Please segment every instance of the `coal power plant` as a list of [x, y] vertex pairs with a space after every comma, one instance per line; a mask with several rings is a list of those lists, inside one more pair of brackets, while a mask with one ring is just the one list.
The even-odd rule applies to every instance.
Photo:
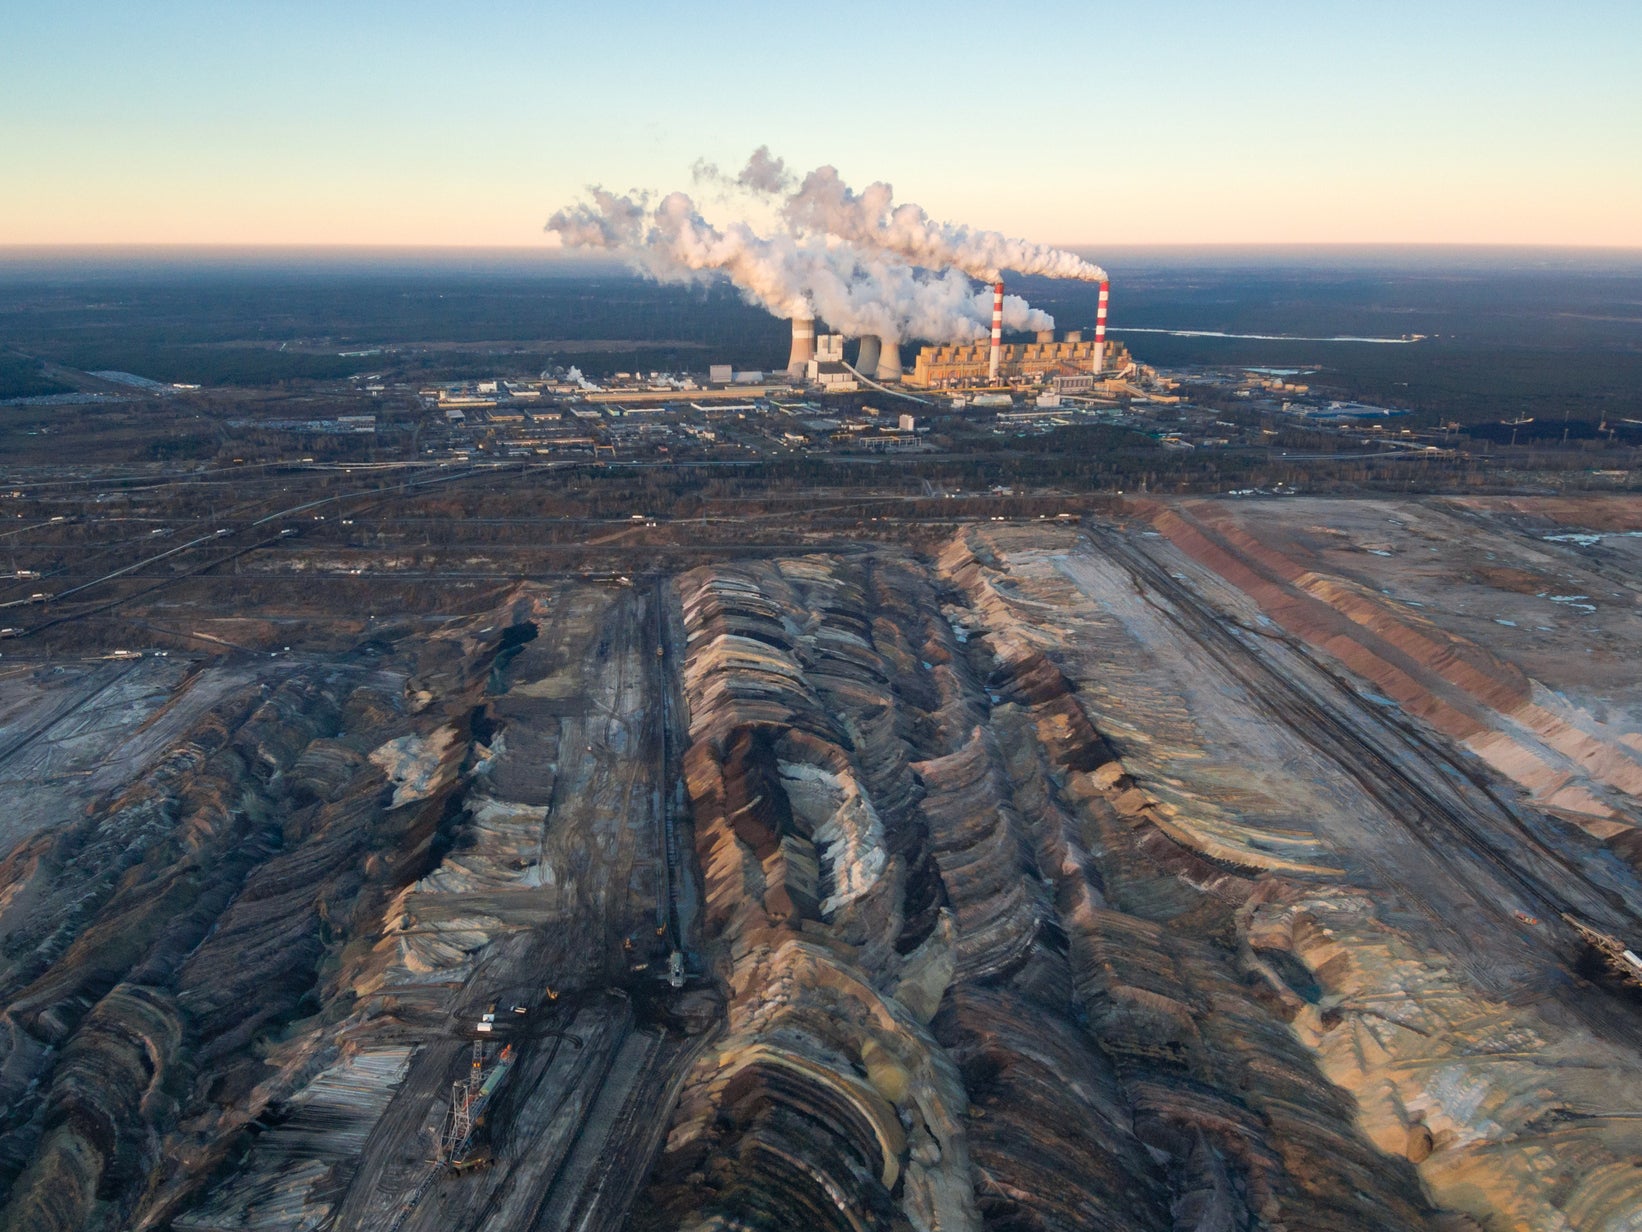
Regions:
[[[890, 185], [876, 182], [857, 192], [830, 166], [811, 171], [794, 188], [783, 164], [761, 149], [738, 178], [718, 177], [759, 198], [778, 223], [759, 226], [741, 217], [713, 223], [687, 193], [621, 195], [591, 188], [588, 199], [554, 213], [545, 229], [556, 246], [611, 252], [647, 277], [666, 282], [707, 284], [726, 279], [747, 301], [791, 322], [792, 342], [786, 377], [841, 392], [853, 381], [898, 385], [906, 379], [902, 345], [925, 344], [912, 367], [923, 384], [990, 386], [1063, 377], [1108, 375], [1105, 335], [1109, 280], [1104, 269], [1071, 252], [935, 219], [913, 203], [896, 203]], [[1081, 333], [1059, 350], [1018, 355], [1006, 363], [1005, 332], [1041, 338], [1056, 327], [1052, 315], [1005, 291], [1004, 273], [1099, 284], [1099, 308], [1092, 342], [1082, 343]], [[854, 340], [854, 362], [818, 344], [817, 321], [843, 340]], [[983, 373], [976, 373], [950, 349], [990, 343]], [[938, 358], [930, 347], [949, 349]]]
[[811, 317], [792, 319], [792, 346], [786, 371], [790, 378], [837, 391], [846, 376], [874, 383], [903, 383], [925, 389], [1006, 388], [1015, 383], [1044, 384], [1052, 380], [1085, 376], [1098, 379], [1129, 374], [1132, 362], [1126, 349], [1120, 347], [1111, 357], [1117, 361], [1108, 369], [1105, 333], [1109, 283], [1101, 282], [1097, 321], [1090, 339], [1080, 330], [1069, 330], [1058, 338], [1054, 329], [1033, 330], [1031, 342], [1004, 342], [1004, 282], [993, 284], [992, 327], [987, 341], [940, 343], [920, 347], [909, 370], [903, 367], [901, 344], [871, 333], [854, 338], [838, 333], [839, 344], [854, 341], [854, 362], [816, 354], [817, 324]]

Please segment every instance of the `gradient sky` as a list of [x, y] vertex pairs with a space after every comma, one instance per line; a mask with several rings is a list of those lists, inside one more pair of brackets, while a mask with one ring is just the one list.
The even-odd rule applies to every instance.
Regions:
[[587, 184], [690, 189], [690, 164], [704, 156], [732, 168], [763, 142], [801, 169], [830, 161], [853, 183], [885, 178], [936, 216], [1056, 243], [1468, 242], [1642, 246], [1642, 0], [1237, 3], [1233, 0], [999, 3], [603, 3], [316, 0], [9, 0], [0, 46], [0, 245], [74, 243], [535, 244], [546, 216]]

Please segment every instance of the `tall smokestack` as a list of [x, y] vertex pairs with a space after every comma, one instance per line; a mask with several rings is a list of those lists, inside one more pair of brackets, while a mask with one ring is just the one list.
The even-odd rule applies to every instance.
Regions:
[[999, 380], [1001, 363], [1001, 344], [1004, 286], [1002, 280], [995, 282], [991, 334], [991, 342], [989, 364], [989, 382], [995, 384]]
[[804, 318], [794, 317], [791, 324], [792, 334], [791, 348], [787, 370], [789, 377], [802, 380], [807, 374], [808, 365], [815, 355], [815, 322], [813, 318]]
[[861, 375], [869, 377], [874, 375], [880, 362], [881, 352], [881, 342], [879, 336], [867, 335], [861, 338], [855, 368]]
[[881, 355], [877, 365], [876, 380], [899, 382], [903, 375], [899, 344], [895, 340], [881, 339]]
[[1104, 351], [1109, 293], [1109, 282], [1103, 279], [1099, 285], [1099, 295], [1093, 349], [1093, 372], [1098, 375], [1103, 372]]

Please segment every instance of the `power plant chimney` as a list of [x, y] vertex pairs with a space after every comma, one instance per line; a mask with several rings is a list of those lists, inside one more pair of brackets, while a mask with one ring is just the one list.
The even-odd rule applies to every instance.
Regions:
[[815, 322], [813, 318], [804, 318], [794, 317], [791, 324], [792, 332], [791, 348], [787, 370], [790, 378], [803, 380], [807, 375], [809, 362], [815, 357]]
[[864, 376], [871, 377], [877, 370], [881, 356], [881, 341], [878, 336], [866, 335], [860, 339], [858, 354], [855, 366], [857, 372]]
[[1004, 286], [1002, 280], [995, 282], [991, 335], [991, 343], [989, 363], [989, 383], [996, 384], [999, 379], [1001, 363], [1001, 344]]
[[900, 382], [903, 375], [899, 344], [895, 340], [881, 339], [881, 353], [876, 370], [876, 380], [883, 382]]
[[1109, 292], [1109, 281], [1102, 280], [1099, 285], [1099, 295], [1093, 347], [1093, 372], [1098, 375], [1103, 372], [1104, 351]]

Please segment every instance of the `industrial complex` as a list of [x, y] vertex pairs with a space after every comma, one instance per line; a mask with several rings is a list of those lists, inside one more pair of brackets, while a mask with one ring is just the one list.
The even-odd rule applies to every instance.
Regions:
[[1097, 378], [1110, 379], [1131, 373], [1133, 364], [1123, 344], [1113, 344], [1108, 356], [1113, 368], [1104, 372], [1094, 366], [1095, 342], [1084, 340], [1080, 331], [1069, 331], [1058, 341], [1051, 331], [1040, 332], [1034, 342], [1005, 344], [996, 352], [984, 343], [921, 347], [906, 383], [923, 388], [948, 388], [1018, 382], [1046, 382], [1055, 377], [1088, 376], [1086, 384], [1092, 387]]
[[[928, 450], [929, 416], [947, 410], [986, 421], [994, 432], [1035, 432], [1079, 421], [1145, 424], [1133, 417], [1179, 405], [1184, 397], [1176, 378], [1136, 361], [1122, 343], [1106, 340], [1108, 285], [1102, 281], [1093, 329], [1016, 331], [1005, 342], [1004, 321], [1024, 319], [1018, 297], [1007, 301], [1001, 280], [990, 284], [991, 337], [967, 342], [924, 342], [907, 365], [902, 341], [880, 334], [849, 332], [803, 314], [790, 318], [790, 352], [784, 370], [749, 369], [740, 362], [711, 362], [696, 371], [616, 372], [593, 382], [574, 369], [543, 370], [539, 379], [497, 379], [422, 387], [420, 404], [442, 414], [448, 433], [427, 433], [423, 451], [453, 450], [460, 461], [474, 448], [507, 458], [613, 457], [636, 452], [676, 458], [704, 451], [724, 458], [815, 451], [914, 452]], [[887, 414], [865, 402], [880, 394], [917, 405], [913, 413]]]
[[[937, 390], [957, 394], [1011, 391], [1022, 386], [1052, 386], [1056, 393], [1123, 394], [1134, 392], [1126, 382], [1137, 375], [1149, 380], [1156, 374], [1141, 370], [1121, 343], [1106, 341], [1109, 283], [1101, 282], [1095, 327], [1087, 339], [1083, 330], [1068, 330], [1057, 339], [1054, 329], [1033, 331], [1033, 341], [1003, 341], [1004, 283], [994, 282], [991, 338], [981, 341], [921, 345], [909, 371], [904, 367], [901, 342], [870, 333], [853, 338], [843, 332], [818, 334], [814, 318], [792, 318], [792, 342], [786, 374], [793, 382], [803, 382], [823, 393], [848, 393], [869, 385], [900, 384], [923, 390]], [[846, 344], [854, 341], [853, 359]]]

